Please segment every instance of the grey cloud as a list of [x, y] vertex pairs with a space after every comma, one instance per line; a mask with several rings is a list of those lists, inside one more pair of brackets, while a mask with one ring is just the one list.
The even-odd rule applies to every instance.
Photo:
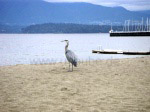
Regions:
[[150, 10], [150, 1], [148, 0], [46, 0], [44, 1], [55, 2], [86, 2], [100, 5], [113, 7], [117, 6], [121, 6], [129, 10]]

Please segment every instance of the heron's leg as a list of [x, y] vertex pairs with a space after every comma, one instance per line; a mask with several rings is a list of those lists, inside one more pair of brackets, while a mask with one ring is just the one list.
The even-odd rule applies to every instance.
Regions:
[[70, 70], [70, 62], [69, 64], [69, 72]]
[[73, 63], [72, 65], [72, 72], [73, 70]]

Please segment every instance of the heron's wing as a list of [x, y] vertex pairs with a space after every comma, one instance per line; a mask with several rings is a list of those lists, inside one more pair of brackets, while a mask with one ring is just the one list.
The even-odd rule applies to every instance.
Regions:
[[77, 62], [77, 57], [74, 52], [70, 51], [72, 50], [67, 50], [66, 53], [67, 60], [72, 63], [75, 62]]

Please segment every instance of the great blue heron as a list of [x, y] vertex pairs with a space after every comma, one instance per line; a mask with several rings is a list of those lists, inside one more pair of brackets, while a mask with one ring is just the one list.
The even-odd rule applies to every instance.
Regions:
[[68, 40], [64, 40], [60, 42], [66, 42], [65, 50], [65, 54], [67, 59], [69, 63], [69, 72], [70, 70], [70, 62], [72, 65], [72, 72], [73, 70], [73, 66], [77, 67], [77, 57], [73, 51], [69, 50], [68, 51], [69, 41]]

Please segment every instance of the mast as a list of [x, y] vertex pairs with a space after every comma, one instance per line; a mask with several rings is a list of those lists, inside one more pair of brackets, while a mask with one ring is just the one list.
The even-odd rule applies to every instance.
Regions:
[[111, 32], [112, 30], [112, 22], [111, 24]]
[[129, 31], [130, 20], [128, 20], [128, 33]]
[[148, 31], [148, 27], [149, 21], [147, 17], [147, 26], [146, 24], [147, 28], [147, 32]]
[[150, 18], [149, 20], [149, 32], [150, 30]]
[[143, 30], [143, 16], [142, 18], [142, 32]]

